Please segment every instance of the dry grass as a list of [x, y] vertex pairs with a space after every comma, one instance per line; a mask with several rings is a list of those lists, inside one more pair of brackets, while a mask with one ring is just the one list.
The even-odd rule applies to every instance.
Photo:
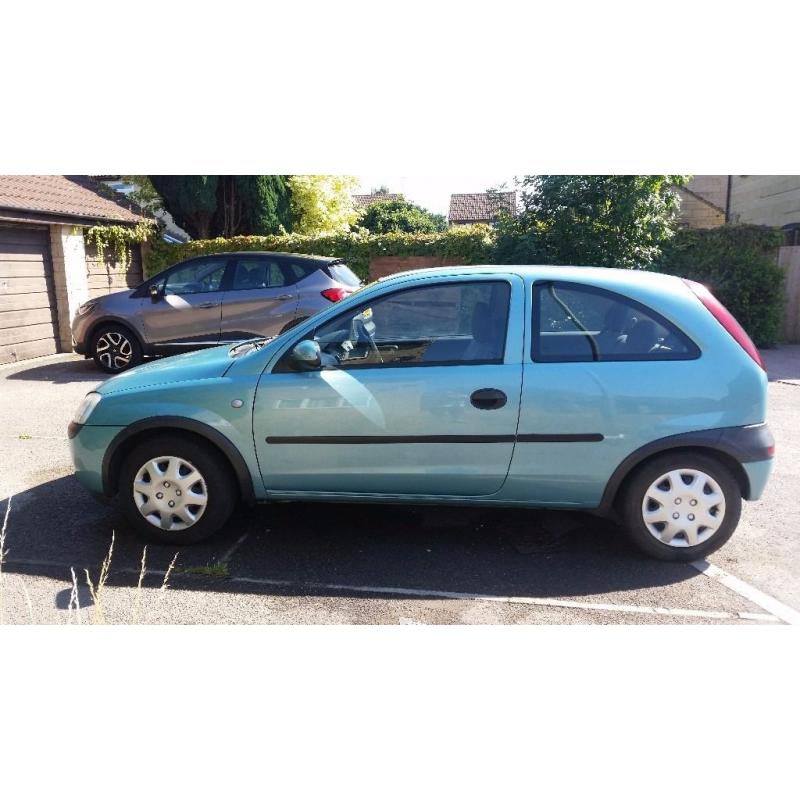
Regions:
[[3, 566], [5, 562], [5, 558], [8, 552], [5, 548], [5, 544], [8, 521], [12, 502], [12, 497], [8, 496], [2, 527], [0, 530], [0, 624], [4, 624], [5, 618], [4, 583], [5, 577], [3, 573]]
[[[66, 620], [67, 624], [81, 624], [86, 620], [92, 624], [104, 624], [108, 621], [105, 604], [106, 588], [111, 570], [115, 541], [115, 533], [113, 530], [108, 553], [101, 564], [96, 583], [94, 582], [88, 569], [84, 570], [86, 581], [92, 601], [92, 609], [84, 608], [82, 613], [79, 582], [74, 568], [69, 568], [72, 580]], [[5, 623], [5, 585], [7, 578], [3, 570], [8, 552], [5, 546], [12, 500], [9, 495], [0, 532], [0, 624]], [[129, 623], [139, 625], [142, 621], [143, 586], [147, 571], [146, 559], [147, 555], [146, 545], [143, 549], [137, 583]], [[174, 571], [179, 552], [176, 552], [163, 575], [162, 581], [145, 623], [158, 612], [164, 597], [169, 587], [169, 580]], [[36, 617], [28, 588], [22, 576], [17, 576], [28, 613], [28, 619], [31, 624], [36, 624]]]

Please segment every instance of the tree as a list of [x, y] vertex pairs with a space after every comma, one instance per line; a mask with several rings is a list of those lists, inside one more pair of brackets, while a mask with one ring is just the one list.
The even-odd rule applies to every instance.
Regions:
[[637, 175], [589, 176], [584, 175], [546, 176], [524, 176], [522, 199], [524, 210], [517, 218], [503, 217], [498, 227], [497, 258], [501, 263], [532, 263], [590, 265], [613, 267], [647, 267], [657, 258], [661, 246], [674, 234], [672, 225], [680, 203], [675, 187], [684, 184], [689, 176]]
[[291, 195], [291, 206], [293, 222], [293, 231], [303, 234], [337, 233], [348, 232], [357, 221], [358, 215], [352, 195], [353, 190], [358, 186], [358, 179], [353, 176], [319, 175], [295, 175], [289, 179], [288, 184]]
[[442, 215], [434, 214], [419, 206], [405, 200], [388, 200], [375, 202], [367, 207], [358, 223], [359, 226], [368, 230], [372, 233], [385, 233], [398, 231], [413, 233], [429, 233], [446, 230], [446, 218]]
[[161, 197], [165, 209], [170, 212], [178, 225], [186, 230], [192, 237], [201, 239], [242, 235], [266, 235], [280, 232], [291, 228], [291, 213], [287, 176], [273, 175], [255, 176], [149, 176], [153, 186]]

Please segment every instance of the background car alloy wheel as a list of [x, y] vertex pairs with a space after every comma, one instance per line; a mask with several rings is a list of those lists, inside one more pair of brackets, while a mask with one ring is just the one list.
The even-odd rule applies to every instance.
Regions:
[[115, 374], [141, 363], [143, 355], [141, 346], [137, 338], [127, 329], [121, 325], [104, 325], [95, 333], [91, 350], [95, 363], [105, 372]]
[[140, 513], [150, 524], [168, 531], [180, 531], [193, 526], [202, 517], [208, 502], [208, 495], [205, 481], [199, 470], [191, 463], [176, 456], [161, 456], [147, 461], [138, 472], [133, 482], [133, 496]]
[[728, 466], [713, 455], [692, 451], [677, 451], [656, 457], [644, 463], [632, 475], [621, 498], [619, 507], [629, 536], [642, 551], [661, 560], [676, 561], [691, 561], [702, 558], [725, 544], [737, 526], [741, 512], [742, 488]]
[[122, 371], [130, 365], [132, 354], [132, 348], [130, 340], [121, 333], [116, 331], [107, 331], [98, 338], [95, 347], [96, 358], [111, 371]]
[[670, 471], [656, 479], [647, 490], [642, 505], [642, 513], [644, 522], [651, 534], [659, 541], [673, 547], [684, 547], [695, 546], [708, 540], [717, 531], [725, 516], [725, 500], [723, 492], [714, 479], [700, 470], [692, 469]]

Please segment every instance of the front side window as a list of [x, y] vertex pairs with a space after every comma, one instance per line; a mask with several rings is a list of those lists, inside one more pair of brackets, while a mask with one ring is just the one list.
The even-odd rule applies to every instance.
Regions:
[[173, 271], [167, 276], [164, 288], [165, 294], [174, 294], [181, 295], [214, 292], [219, 290], [225, 270], [226, 259], [209, 259], [198, 262], [194, 262], [178, 268]]
[[699, 349], [685, 334], [655, 311], [631, 299], [607, 290], [575, 284], [556, 282], [534, 284], [533, 323], [533, 360], [545, 362], [570, 362], [692, 359], [699, 356]]
[[396, 291], [339, 315], [316, 330], [314, 338], [319, 342], [326, 365], [347, 368], [382, 365], [398, 366], [485, 363], [503, 363], [509, 309], [510, 285], [502, 281], [476, 281], [429, 285]]

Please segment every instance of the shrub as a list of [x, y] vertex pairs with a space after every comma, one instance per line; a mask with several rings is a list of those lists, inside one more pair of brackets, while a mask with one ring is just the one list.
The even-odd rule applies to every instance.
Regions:
[[419, 206], [402, 199], [379, 201], [372, 203], [363, 213], [357, 225], [373, 233], [403, 232], [412, 233], [424, 233], [443, 232], [447, 227], [447, 222], [445, 216], [438, 214], [434, 214]]
[[342, 258], [363, 279], [367, 278], [370, 258], [381, 256], [431, 256], [463, 260], [467, 264], [492, 263], [493, 241], [491, 228], [485, 225], [457, 226], [441, 233], [391, 233], [374, 235], [363, 233], [330, 234], [314, 236], [295, 234], [268, 236], [246, 236], [192, 241], [184, 244], [172, 245], [162, 242], [154, 243], [145, 257], [145, 270], [148, 277], [175, 263], [195, 256], [230, 251], [252, 251], [256, 250], [301, 253]]
[[776, 253], [783, 240], [779, 229], [752, 225], [734, 225], [705, 230], [684, 229], [680, 231], [665, 245], [655, 267], [658, 271], [673, 274], [706, 284], [739, 321], [759, 347], [770, 347], [779, 340], [782, 322], [784, 274], [777, 262]]

